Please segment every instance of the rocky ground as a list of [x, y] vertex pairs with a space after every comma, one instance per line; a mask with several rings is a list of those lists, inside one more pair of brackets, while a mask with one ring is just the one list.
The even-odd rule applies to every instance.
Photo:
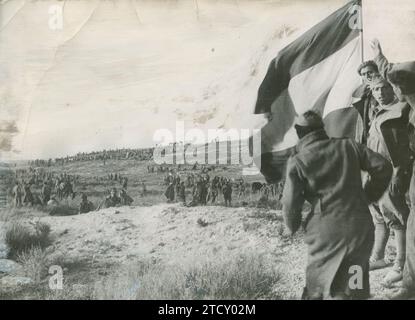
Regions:
[[[306, 247], [303, 242], [301, 233], [292, 238], [285, 235], [280, 211], [251, 208], [228, 208], [211, 206], [203, 207], [184, 207], [178, 204], [164, 204], [147, 207], [129, 207], [111, 208], [86, 214], [71, 216], [58, 216], [28, 217], [27, 221], [42, 221], [51, 225], [53, 244], [46, 249], [49, 261], [58, 264], [62, 260], [65, 284], [76, 286], [94, 282], [132, 261], [153, 259], [167, 264], [194, 263], [203, 258], [214, 259], [219, 256], [251, 251], [267, 256], [280, 271], [282, 278], [275, 289], [277, 295], [286, 299], [295, 299], [300, 297], [304, 281], [304, 271], [306, 260]], [[25, 276], [20, 265], [7, 259], [7, 247], [1, 242], [0, 247], [0, 285], [2, 289], [19, 287], [33, 283], [32, 279]], [[379, 270], [371, 274], [372, 292], [374, 299], [382, 299], [392, 291], [379, 285], [387, 270]], [[34, 298], [25, 292], [16, 296], [4, 296], [8, 298]]]

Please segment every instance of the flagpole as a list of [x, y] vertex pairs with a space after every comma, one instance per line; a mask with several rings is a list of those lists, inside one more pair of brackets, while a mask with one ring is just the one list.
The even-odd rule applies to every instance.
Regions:
[[360, 19], [361, 23], [361, 36], [360, 34], [361, 40], [361, 61], [363, 64], [364, 60], [364, 42], [363, 25], [363, 0], [359, 1], [361, 2]]

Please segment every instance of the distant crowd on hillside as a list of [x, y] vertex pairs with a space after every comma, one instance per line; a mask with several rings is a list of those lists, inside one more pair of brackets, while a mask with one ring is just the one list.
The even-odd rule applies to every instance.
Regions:
[[105, 164], [107, 160], [129, 160], [148, 161], [152, 160], [153, 156], [153, 152], [154, 148], [136, 149], [132, 149], [122, 148], [124, 149], [119, 149], [98, 151], [86, 153], [86, 152], [75, 154], [77, 155], [55, 158], [53, 159], [51, 158], [47, 160], [43, 159], [39, 159], [33, 160], [29, 162], [30, 165], [36, 167], [49, 167], [53, 165], [63, 165], [68, 163], [86, 161], [101, 161]]

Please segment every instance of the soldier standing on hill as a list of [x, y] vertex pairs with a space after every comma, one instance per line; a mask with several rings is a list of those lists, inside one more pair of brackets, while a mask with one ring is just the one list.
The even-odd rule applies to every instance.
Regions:
[[[296, 153], [287, 161], [286, 177], [282, 200], [284, 219], [287, 226], [293, 234], [303, 225], [305, 232], [305, 241], [308, 246], [308, 252], [306, 274], [306, 285], [303, 292], [303, 299], [366, 299], [370, 297], [369, 273], [369, 259], [373, 245], [374, 235], [374, 226], [368, 206], [380, 198], [388, 186], [392, 173], [392, 166], [383, 156], [348, 138], [339, 139], [329, 138], [325, 132], [322, 118], [311, 110], [296, 118], [295, 127], [299, 140], [296, 147]], [[302, 211], [305, 200], [311, 204], [313, 208], [302, 223]], [[368, 172], [370, 177], [362, 188], [361, 170]], [[350, 285], [353, 275], [360, 278], [359, 285], [355, 286]]]
[[12, 191], [13, 195], [13, 202], [15, 207], [21, 207], [22, 205], [22, 192], [21, 187], [18, 181], [16, 181]]
[[380, 76], [378, 68], [374, 61], [369, 60], [361, 64], [358, 69], [358, 72], [361, 77], [363, 84], [353, 93], [353, 97], [356, 101], [352, 105], [358, 112], [359, 115], [357, 119], [356, 125], [355, 140], [360, 143], [366, 145], [368, 135], [371, 121], [374, 115], [374, 110], [378, 103], [374, 98], [371, 90], [370, 85], [372, 81]]
[[83, 213], [87, 213], [94, 210], [94, 206], [91, 201], [90, 202], [87, 198], [87, 196], [84, 192], [81, 197], [82, 199], [80, 204], [79, 213], [79, 214]]
[[216, 182], [215, 178], [213, 179], [212, 179], [209, 185], [208, 192], [207, 201], [210, 201], [213, 205], [216, 201], [217, 195], [218, 191], [217, 193]]
[[245, 184], [243, 179], [241, 178], [238, 184], [238, 198], [240, 198], [244, 196], [245, 194]]
[[31, 191], [31, 187], [30, 183], [24, 183], [23, 196], [23, 204], [28, 204], [33, 205], [33, 201], [34, 201], [33, 195]]
[[142, 197], [146, 196], [147, 191], [146, 186], [144, 181], [142, 181], [141, 184], [141, 195]]
[[165, 192], [165, 196], [166, 196], [168, 202], [173, 202], [175, 197], [174, 186], [173, 182], [169, 182], [169, 184]]
[[226, 207], [231, 206], [232, 196], [232, 185], [230, 181], [231, 180], [227, 180], [224, 185], [223, 188], [223, 193], [225, 204]]
[[123, 205], [131, 205], [133, 201], [133, 200], [127, 193], [125, 189], [122, 189], [120, 195], [120, 204]]
[[173, 181], [175, 188], [176, 201], [178, 201], [179, 193], [180, 190], [181, 180], [179, 175], [176, 175], [174, 178], [174, 183]]
[[118, 197], [116, 188], [113, 188], [110, 193], [110, 195], [106, 198], [104, 203], [105, 207], [105, 208], [114, 207], [120, 204], [121, 200], [119, 196]]
[[376, 204], [370, 206], [375, 225], [375, 244], [370, 263], [371, 270], [388, 265], [384, 258], [386, 244], [391, 228], [394, 232], [397, 255], [393, 266], [384, 279], [385, 283], [395, 282], [402, 279], [402, 272], [405, 261], [405, 240], [407, 220], [409, 213], [409, 208], [406, 202], [405, 194], [409, 187], [410, 177], [409, 169], [411, 165], [408, 132], [408, 116], [410, 107], [407, 103], [399, 102], [394, 94], [393, 89], [388, 81], [380, 77], [371, 83], [372, 94], [378, 104], [372, 117], [367, 139], [367, 147], [374, 151], [379, 153], [391, 162], [393, 166], [393, 174], [389, 188]]
[[51, 194], [51, 190], [50, 186], [47, 181], [44, 181], [43, 186], [41, 192], [42, 201], [43, 205], [47, 205], [47, 204], [50, 199]]
[[185, 183], [183, 180], [180, 184], [178, 191], [178, 197], [181, 202], [185, 205], [186, 203], [186, 190]]
[[[414, 157], [415, 151], [415, 61], [399, 63], [389, 63], [383, 54], [382, 49], [378, 40], [372, 41], [372, 47], [375, 57], [374, 61], [376, 62], [382, 75], [389, 80], [393, 87], [395, 94], [401, 102], [407, 102], [411, 108], [409, 118], [409, 143], [412, 153], [412, 157]], [[406, 239], [406, 255], [405, 264], [403, 270], [403, 274], [402, 287], [393, 295], [389, 297], [396, 300], [415, 298], [415, 162], [412, 167], [412, 175], [410, 184], [409, 195], [411, 207], [409, 217], [407, 222]]]
[[198, 182], [197, 183], [197, 187], [198, 191], [197, 191], [199, 198], [198, 200], [200, 205], [206, 205], [207, 195], [207, 188], [206, 181], [203, 176], [199, 176]]
[[127, 190], [128, 182], [128, 178], [126, 177], [124, 177], [122, 183], [122, 188], [126, 190]]

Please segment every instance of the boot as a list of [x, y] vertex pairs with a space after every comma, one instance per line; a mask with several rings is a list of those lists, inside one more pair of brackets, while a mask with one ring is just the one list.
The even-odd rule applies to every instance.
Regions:
[[403, 276], [403, 268], [405, 263], [406, 245], [406, 234], [405, 229], [401, 230], [394, 230], [397, 255], [392, 269], [388, 273], [385, 277], [383, 281], [386, 286], [389, 286], [394, 283], [402, 280]]
[[380, 224], [376, 223], [375, 226], [375, 241], [373, 249], [372, 254], [369, 261], [369, 270], [374, 270], [383, 268], [388, 267], [389, 263], [385, 261], [384, 257], [386, 245], [388, 241], [389, 235], [389, 231], [385, 224]]

